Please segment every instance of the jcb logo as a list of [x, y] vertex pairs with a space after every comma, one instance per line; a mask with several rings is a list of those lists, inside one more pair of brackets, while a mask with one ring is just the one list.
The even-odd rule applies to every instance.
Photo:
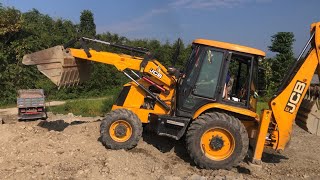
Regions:
[[284, 110], [287, 112], [292, 113], [295, 111], [297, 105], [302, 97], [301, 97], [304, 90], [306, 86], [306, 83], [300, 82], [302, 81], [297, 81], [293, 90], [288, 101]]
[[150, 69], [150, 73], [151, 73], [160, 79], [161, 79], [163, 75], [159, 72], [153, 69]]

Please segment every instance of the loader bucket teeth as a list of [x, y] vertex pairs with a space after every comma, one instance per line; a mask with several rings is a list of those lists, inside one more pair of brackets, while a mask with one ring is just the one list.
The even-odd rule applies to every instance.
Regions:
[[55, 84], [60, 87], [71, 86], [79, 84], [88, 79], [91, 71], [91, 62], [89, 61], [74, 58], [63, 46], [57, 46], [43, 50], [30, 54], [25, 55], [23, 58], [22, 63], [26, 65], [37, 65], [38, 70], [51, 80]]

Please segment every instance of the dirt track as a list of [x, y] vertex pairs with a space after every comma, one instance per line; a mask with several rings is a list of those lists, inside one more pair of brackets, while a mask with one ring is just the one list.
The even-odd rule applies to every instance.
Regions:
[[264, 162], [261, 169], [250, 167], [246, 162], [242, 162], [237, 168], [233, 168], [231, 171], [221, 170], [206, 170], [198, 169], [191, 161], [184, 147], [184, 141], [175, 141], [164, 137], [160, 137], [147, 133], [143, 133], [143, 138], [139, 143], [137, 147], [129, 151], [119, 150], [117, 151], [105, 149], [99, 141], [99, 118], [74, 117], [71, 115], [55, 115], [49, 114], [49, 121], [40, 121], [18, 122], [11, 116], [7, 116], [4, 120], [6, 124], [0, 125], [0, 175], [1, 179], [145, 179], [215, 179], [219, 180], [226, 179], [320, 179], [320, 137], [315, 136], [307, 133], [294, 125], [294, 133], [290, 147], [282, 154], [273, 155], [269, 153], [265, 153], [263, 157]]

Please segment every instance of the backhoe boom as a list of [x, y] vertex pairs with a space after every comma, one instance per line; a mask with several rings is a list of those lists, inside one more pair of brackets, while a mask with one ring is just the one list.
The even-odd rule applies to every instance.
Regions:
[[[320, 22], [311, 25], [311, 36], [305, 47], [299, 56], [298, 60], [296, 61], [279, 88], [276, 96], [270, 100], [269, 105], [270, 111], [265, 109], [260, 124], [259, 135], [258, 133], [257, 142], [253, 160], [257, 162], [261, 159], [263, 148], [260, 147], [269, 146], [276, 150], [284, 150], [291, 137], [293, 124], [300, 106], [303, 98], [306, 94], [311, 82], [313, 76], [316, 71], [319, 76], [320, 52]], [[306, 53], [307, 47], [310, 47], [309, 51]], [[302, 57], [305, 53], [306, 54], [303, 59]], [[268, 128], [264, 128], [267, 124]]]

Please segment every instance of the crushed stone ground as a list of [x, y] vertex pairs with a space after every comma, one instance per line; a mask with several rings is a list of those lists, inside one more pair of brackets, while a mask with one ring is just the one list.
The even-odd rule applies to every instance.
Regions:
[[128, 151], [122, 150], [110, 150], [105, 148], [99, 140], [99, 129], [101, 117], [92, 118], [86, 117], [76, 117], [71, 114], [67, 115], [55, 115], [49, 112], [49, 119], [46, 121], [41, 120], [20, 122], [17, 121], [15, 116], [2, 114], [2, 117], [5, 124], [0, 124], [0, 175], [1, 179], [117, 179], [144, 179], [178, 180], [183, 179], [214, 179], [218, 180], [231, 179], [320, 179], [320, 137], [308, 133], [294, 125], [294, 129], [290, 147], [280, 154], [269, 152], [264, 153], [262, 168], [249, 166], [246, 161], [242, 162], [239, 166], [229, 171], [225, 170], [205, 170], [197, 168], [190, 159], [186, 151], [183, 140], [177, 141], [164, 137], [160, 137], [148, 132], [144, 132], [143, 137], [136, 148]]

